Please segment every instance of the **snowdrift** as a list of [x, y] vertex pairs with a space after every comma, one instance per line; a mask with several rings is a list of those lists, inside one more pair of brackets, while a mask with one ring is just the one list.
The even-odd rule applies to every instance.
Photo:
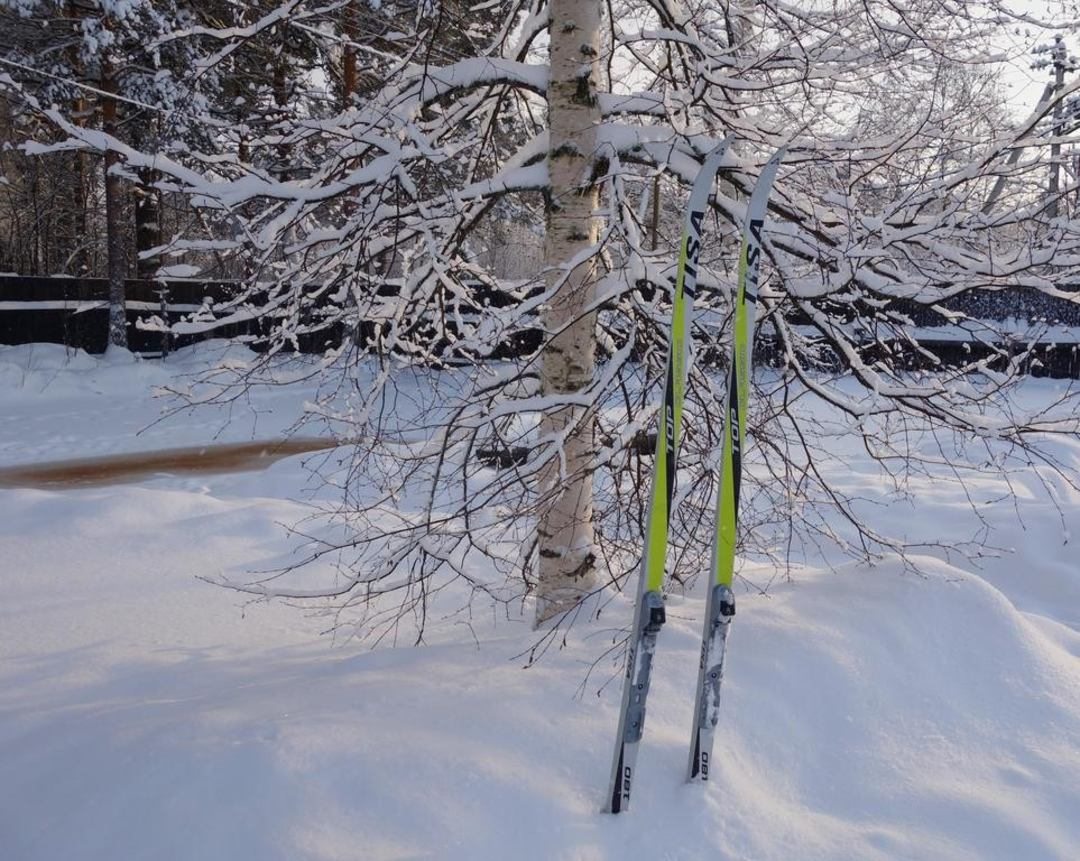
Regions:
[[[1075, 859], [1080, 855], [1080, 572], [1065, 529], [1080, 511], [1080, 499], [1034, 473], [1014, 475], [1008, 501], [983, 506], [993, 543], [1015, 551], [975, 568], [936, 554], [917, 558], [919, 573], [893, 558], [874, 566], [810, 561], [763, 593], [743, 590], [732, 634], [712, 783], [705, 789], [683, 784], [703, 600], [696, 592], [672, 596], [659, 650], [632, 811], [618, 818], [600, 814], [613, 744], [621, 655], [602, 656], [630, 619], [630, 601], [617, 596], [595, 624], [574, 626], [567, 645], [525, 668], [535, 636], [527, 617], [484, 615], [437, 629], [428, 647], [369, 650], [321, 632], [347, 619], [244, 598], [196, 577], [265, 568], [296, 544], [279, 526], [303, 518], [311, 485], [301, 455], [256, 474], [154, 477], [124, 485], [70, 490], [0, 489], [0, 857], [14, 861], [136, 859], [626, 859]], [[165, 365], [63, 357], [0, 349], [0, 456], [5, 464], [32, 462], [63, 449], [66, 457], [204, 442], [223, 432], [242, 439], [254, 416], [234, 411], [182, 413], [133, 439], [162, 409], [146, 390], [221, 359], [202, 350]], [[888, 509], [911, 535], [932, 532], [937, 539], [972, 532], [971, 515], [944, 471], [919, 488], [919, 511], [900, 498]], [[302, 388], [257, 394], [251, 412], [278, 430], [292, 424], [306, 396]], [[875, 468], [854, 445], [842, 454], [847, 482], [871, 482]], [[1002, 499], [1001, 478], [988, 474], [977, 494]], [[1060, 456], [1080, 467], [1076, 446], [1063, 442]], [[769, 575], [748, 567], [751, 583]]]

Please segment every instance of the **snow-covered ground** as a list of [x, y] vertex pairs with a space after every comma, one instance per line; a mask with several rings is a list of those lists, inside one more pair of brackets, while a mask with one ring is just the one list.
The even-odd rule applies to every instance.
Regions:
[[[317, 488], [299, 455], [254, 474], [153, 477], [120, 485], [68, 490], [0, 489], [0, 859], [7, 861], [150, 859], [612, 859], [1077, 859], [1080, 852], [1080, 559], [1067, 533], [1080, 522], [1080, 493], [1036, 468], [982, 474], [961, 490], [946, 470], [912, 480], [913, 499], [888, 493], [876, 466], [853, 441], [824, 466], [850, 491], [877, 501], [872, 513], [915, 539], [951, 544], [972, 538], [1015, 551], [973, 566], [926, 555], [918, 575], [889, 560], [872, 568], [811, 557], [765, 593], [745, 592], [732, 633], [713, 780], [706, 789], [683, 784], [702, 602], [697, 594], [672, 597], [661, 641], [632, 810], [620, 818], [599, 814], [608, 775], [620, 686], [607, 661], [587, 672], [631, 614], [628, 601], [617, 598], [598, 625], [573, 627], [568, 643], [525, 670], [523, 655], [536, 640], [526, 616], [453, 622], [426, 647], [369, 649], [321, 634], [334, 620], [277, 603], [255, 603], [197, 578], [274, 567], [296, 543], [280, 526], [301, 520]], [[200, 368], [243, 361], [243, 352], [213, 344], [157, 363], [64, 354], [61, 347], [0, 348], [0, 465], [269, 437], [293, 425], [312, 386], [266, 388], [241, 401], [156, 421], [164, 403], [148, 396], [152, 386], [184, 386]], [[1029, 380], [1024, 398], [1050, 398], [1066, 383]], [[1080, 471], [1080, 442], [1055, 442], [1057, 457]], [[992, 530], [982, 533], [970, 501]], [[746, 569], [755, 582], [773, 572]]]

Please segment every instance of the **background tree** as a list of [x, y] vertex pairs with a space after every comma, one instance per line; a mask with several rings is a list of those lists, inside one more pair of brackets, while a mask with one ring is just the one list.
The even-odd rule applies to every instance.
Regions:
[[[186, 84], [194, 62], [182, 43], [174, 50], [152, 47], [156, 38], [190, 22], [190, 11], [175, 3], [140, 2], [119, 5], [82, 0], [4, 0], [0, 12], [16, 37], [6, 46], [5, 63], [11, 84], [16, 82], [25, 99], [13, 104], [13, 123], [31, 124], [40, 131], [26, 151], [48, 156], [34, 164], [58, 160], [58, 172], [76, 192], [61, 196], [57, 203], [69, 228], [60, 233], [71, 246], [65, 266], [44, 266], [41, 275], [74, 270], [73, 274], [101, 274], [86, 262], [85, 237], [97, 235], [104, 250], [104, 270], [109, 282], [109, 344], [126, 346], [125, 279], [133, 274], [132, 260], [145, 253], [137, 272], [147, 277], [153, 271], [153, 249], [160, 237], [160, 205], [152, 166], [132, 173], [125, 170], [124, 147], [129, 143], [143, 151], [161, 151], [199, 124], [192, 114], [198, 109]], [[58, 128], [50, 113], [85, 130], [100, 129], [109, 145], [96, 148], [103, 154], [99, 211], [88, 206], [95, 196], [86, 189], [95, 182], [87, 169], [84, 148], [71, 153], [62, 140], [52, 143]], [[52, 193], [61, 193], [65, 186], [59, 184]], [[33, 30], [34, 37], [19, 36]]]

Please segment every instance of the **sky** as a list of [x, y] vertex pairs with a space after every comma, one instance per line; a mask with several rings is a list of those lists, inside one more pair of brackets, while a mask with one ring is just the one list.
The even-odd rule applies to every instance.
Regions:
[[[1009, 103], [1015, 116], [1019, 118], [1026, 117], [1035, 108], [1046, 85], [1052, 78], [1052, 68], [1031, 69], [1032, 64], [1038, 57], [1032, 53], [1036, 46], [1053, 44], [1055, 31], [1032, 25], [1017, 25], [1008, 40], [1000, 48], [1011, 57], [1002, 67]], [[1078, 20], [1074, 4], [1053, 0], [1013, 0], [1008, 5], [1013, 12], [1029, 15], [1036, 20], [1060, 21], [1063, 26], [1069, 20]], [[1080, 30], [1063, 28], [1061, 32], [1065, 39], [1070, 54], [1080, 57]]]

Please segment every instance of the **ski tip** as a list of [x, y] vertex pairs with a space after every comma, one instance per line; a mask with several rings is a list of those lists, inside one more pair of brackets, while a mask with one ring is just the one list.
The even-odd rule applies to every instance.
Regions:
[[774, 164], [779, 165], [787, 155], [789, 144], [785, 143], [778, 148], [769, 159], [768, 164]]
[[[761, 169], [757, 182], [754, 186], [747, 209], [744, 229], [748, 229], [751, 220], [755, 218], [764, 218], [764, 211], [782, 160], [787, 151], [787, 144], [776, 150]], [[754, 215], [760, 211], [761, 215]]]
[[727, 135], [706, 154], [702, 163], [703, 167], [710, 164], [714, 173], [718, 167], [720, 163], [735, 139], [735, 135], [732, 133]]
[[780, 165], [788, 153], [788, 144], [784, 144], [777, 148], [768, 159], [763, 166], [760, 173], [760, 177], [769, 177], [774, 176]]

